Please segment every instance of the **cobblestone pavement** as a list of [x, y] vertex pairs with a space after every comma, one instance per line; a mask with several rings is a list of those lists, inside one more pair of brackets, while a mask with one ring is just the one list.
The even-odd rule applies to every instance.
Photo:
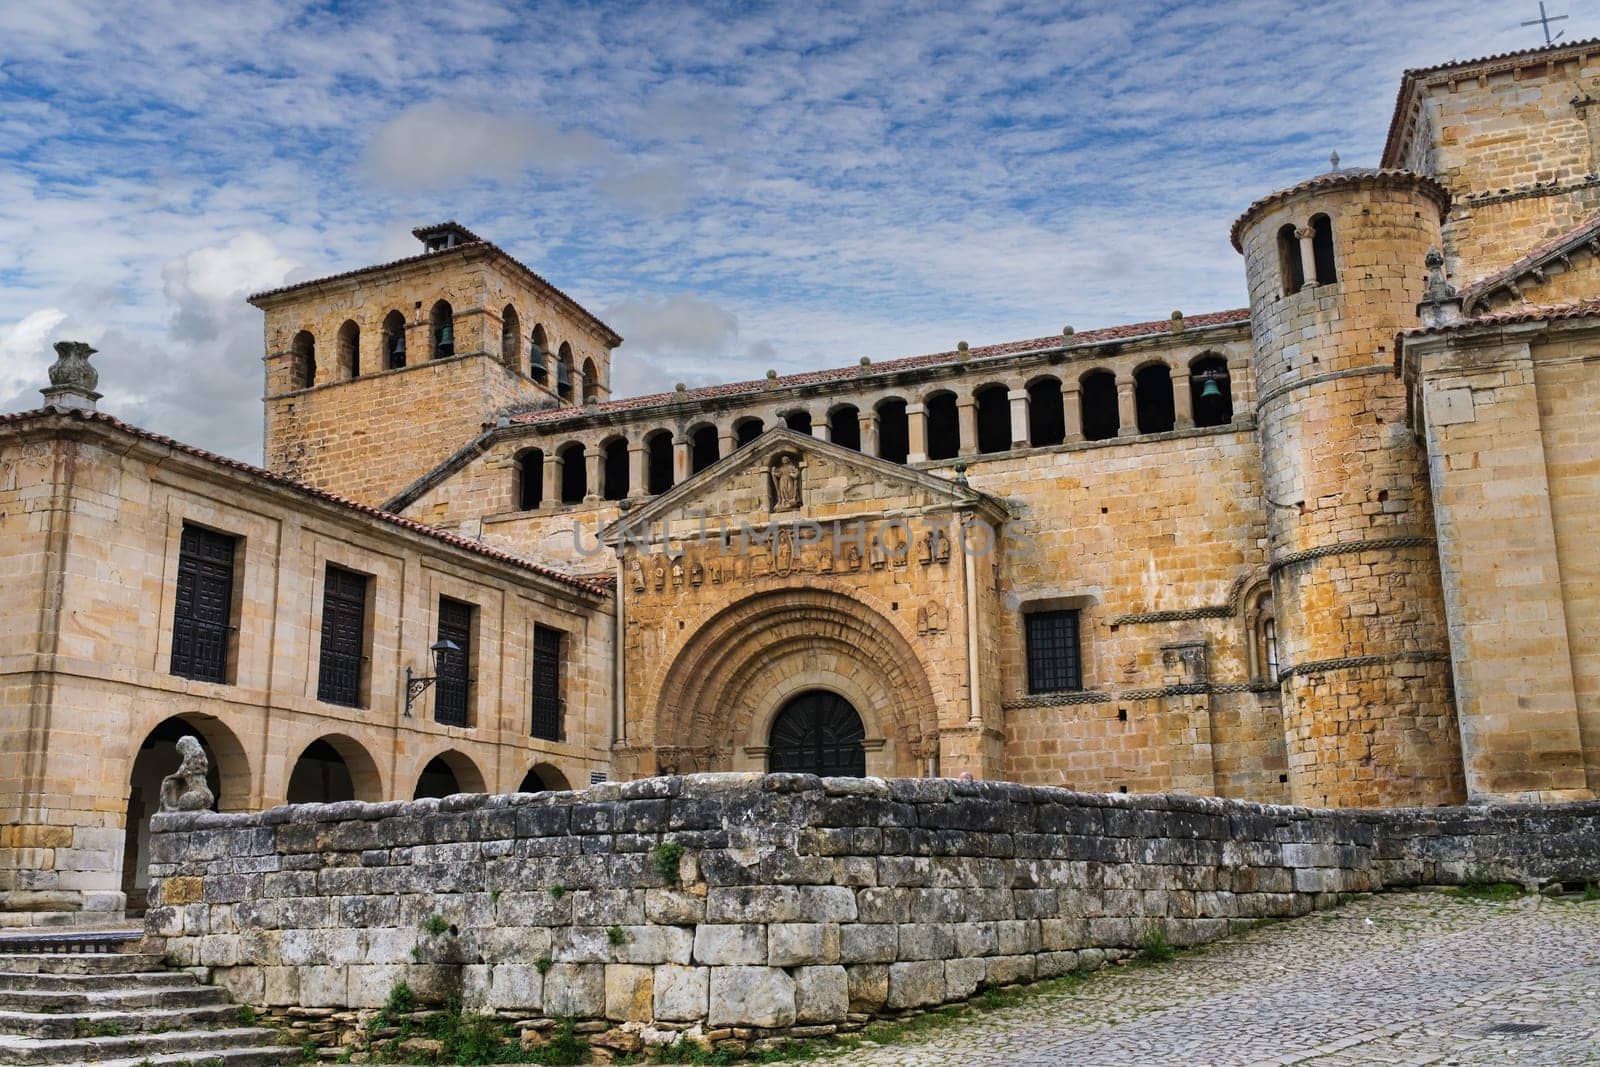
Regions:
[[1066, 993], [1043, 996], [890, 1046], [865, 1048], [828, 1061], [853, 1067], [931, 1067], [935, 1065], [1314, 1065], [1324, 1067], [1446, 1065], [1600, 1064], [1600, 904], [1526, 898], [1501, 904], [1425, 892], [1366, 897], [1332, 911], [1262, 928], [1157, 966], [1112, 968]]

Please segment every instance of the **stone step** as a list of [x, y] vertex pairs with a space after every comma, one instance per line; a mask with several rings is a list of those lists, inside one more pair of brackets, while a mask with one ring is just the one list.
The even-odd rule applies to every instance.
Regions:
[[70, 954], [64, 953], [11, 953], [0, 951], [0, 973], [9, 974], [122, 974], [158, 971], [162, 965], [162, 956], [135, 952]]
[[195, 975], [182, 971], [136, 971], [122, 974], [76, 973], [40, 974], [0, 972], [0, 991], [81, 992], [154, 988], [193, 988], [200, 984]]
[[42, 1038], [80, 1038], [98, 1035], [105, 1036], [242, 1025], [239, 1006], [223, 1002], [208, 1005], [170, 1008], [147, 1008], [136, 1010], [93, 1010], [67, 1013], [11, 1011], [0, 1009], [0, 1035]]
[[36, 1013], [80, 1013], [98, 1011], [133, 1011], [203, 1007], [230, 1003], [223, 990], [210, 986], [188, 985], [172, 987], [146, 986], [123, 989], [77, 991], [0, 990], [0, 1010]]
[[[279, 1035], [271, 1029], [257, 1027], [237, 1027], [217, 1030], [185, 1030], [98, 1037], [61, 1039], [0, 1036], [0, 1063], [19, 1065], [91, 1064], [103, 1067], [108, 1062], [143, 1063], [146, 1059], [155, 1062], [214, 1062], [225, 1050], [240, 1050], [262, 1055], [275, 1055], [280, 1058], [251, 1061], [262, 1063], [284, 1063], [298, 1051], [282, 1046], [273, 1047]], [[192, 1057], [174, 1060], [156, 1059], [169, 1056]]]
[[120, 927], [107, 929], [21, 929], [0, 931], [0, 953], [93, 954], [116, 953], [135, 949], [143, 936], [143, 931], [135, 927]]
[[208, 1067], [279, 1067], [302, 1062], [300, 1051], [279, 1046], [264, 1046], [144, 1056], [137, 1058], [123, 1058], [89, 1061], [92, 1067]]

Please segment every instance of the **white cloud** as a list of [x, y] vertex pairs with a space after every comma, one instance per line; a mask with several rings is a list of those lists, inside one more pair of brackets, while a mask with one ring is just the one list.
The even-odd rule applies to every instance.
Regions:
[[271, 240], [262, 234], [246, 231], [221, 245], [198, 248], [168, 262], [163, 271], [165, 295], [172, 305], [171, 335], [179, 341], [212, 342], [230, 325], [259, 324], [259, 313], [243, 302], [250, 293], [281, 285], [298, 264], [281, 254]]
[[29, 388], [38, 389], [49, 385], [45, 371], [54, 358], [51, 349], [55, 330], [68, 316], [59, 308], [43, 308], [0, 330], [0, 398], [21, 394], [25, 396]]
[[441, 102], [414, 105], [381, 126], [367, 145], [361, 162], [366, 172], [374, 181], [395, 187], [423, 189], [448, 185], [475, 177], [515, 175], [530, 168], [561, 174], [577, 168], [615, 162], [612, 153], [595, 136], [579, 131], [562, 131], [549, 122], [518, 116], [496, 114]]

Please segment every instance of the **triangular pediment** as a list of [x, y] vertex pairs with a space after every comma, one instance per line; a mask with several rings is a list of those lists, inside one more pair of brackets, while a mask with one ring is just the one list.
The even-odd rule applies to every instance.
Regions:
[[647, 503], [629, 508], [621, 518], [602, 530], [601, 540], [614, 545], [623, 539], [624, 530], [708, 526], [736, 528], [740, 523], [759, 529], [769, 524], [806, 521], [820, 523], [898, 515], [924, 515], [939, 512], [977, 512], [993, 523], [1003, 522], [1008, 512], [1002, 502], [955, 479], [884, 460], [786, 428], [774, 428]]

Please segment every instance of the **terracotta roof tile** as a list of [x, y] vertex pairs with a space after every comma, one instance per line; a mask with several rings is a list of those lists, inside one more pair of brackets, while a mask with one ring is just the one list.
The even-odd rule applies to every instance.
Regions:
[[1486, 276], [1461, 289], [1458, 294], [1464, 309], [1469, 308], [1475, 301], [1579, 245], [1585, 244], [1593, 237], [1600, 234], [1600, 217], [1596, 217], [1546, 241], [1502, 269]]
[[[603, 331], [612, 347], [622, 344], [622, 337], [577, 301], [497, 245], [473, 235], [474, 239], [443, 250], [421, 253], [374, 265], [353, 269], [251, 294], [246, 301], [259, 307], [258, 302], [303, 289], [452, 255], [464, 256], [477, 251], [499, 257], [531, 278], [537, 285], [567, 304]], [[426, 233], [442, 227], [419, 227], [417, 232]], [[460, 227], [466, 234], [472, 232]]]
[[[855, 366], [820, 370], [780, 376], [774, 380], [756, 379], [718, 384], [687, 390], [685, 397], [692, 402], [761, 394], [774, 387], [779, 388], [844, 381], [866, 374], [872, 375], [959, 363], [957, 351], [945, 351]], [[1171, 333], [1170, 318], [1076, 333], [1067, 338], [1056, 335], [971, 348], [967, 356], [973, 361], [1070, 346], [1088, 345]], [[619, 399], [588, 407], [576, 405], [525, 410], [510, 414], [510, 421], [519, 424], [538, 424], [593, 414], [621, 412], [670, 403], [676, 399], [676, 393], [658, 393]], [[1249, 308], [1243, 308], [1184, 317], [1186, 330], [1249, 321]]]
[[293, 491], [312, 498], [357, 512], [381, 522], [422, 535], [451, 546], [532, 572], [591, 594], [604, 594], [608, 588], [606, 580], [582, 577], [560, 571], [410, 519], [405, 518], [324, 490], [295, 479], [223, 456], [132, 425], [103, 412], [44, 408], [0, 416], [0, 428], [20, 425], [54, 416], [102, 424], [140, 439]]
[[1600, 298], [1562, 305], [1529, 305], [1512, 310], [1465, 318], [1457, 322], [1435, 327], [1421, 326], [1401, 331], [1396, 336], [1400, 341], [1425, 336], [1477, 328], [1543, 321], [1557, 321], [1600, 316]]

